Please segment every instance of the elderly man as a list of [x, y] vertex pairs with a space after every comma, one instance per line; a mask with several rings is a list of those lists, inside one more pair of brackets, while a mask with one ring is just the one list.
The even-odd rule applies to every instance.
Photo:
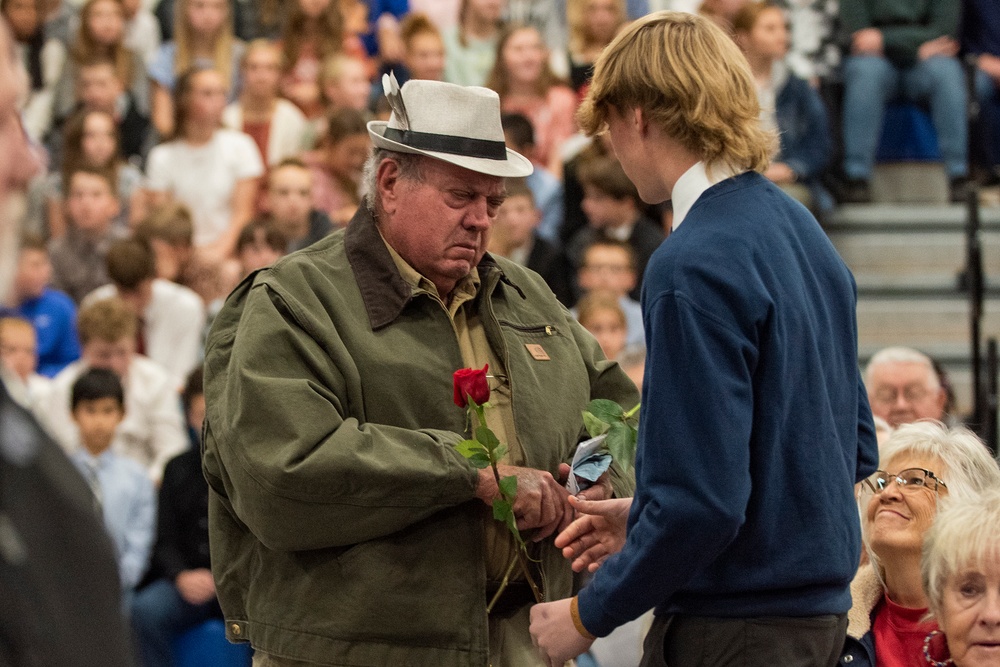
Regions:
[[[256, 665], [319, 664], [331, 665], [526, 666], [541, 664], [527, 633], [529, 603], [535, 602], [518, 570], [488, 616], [486, 606], [515, 556], [510, 534], [494, 520], [488, 504], [498, 495], [492, 472], [475, 470], [455, 449], [467, 428], [465, 412], [452, 403], [452, 375], [456, 369], [488, 365], [492, 392], [486, 420], [511, 452], [500, 472], [519, 480], [514, 510], [550, 598], [569, 594], [572, 573], [547, 538], [572, 516], [561, 479], [581, 434], [581, 411], [592, 398], [605, 397], [631, 407], [639, 398], [619, 366], [604, 360], [596, 341], [573, 320], [537, 274], [485, 252], [494, 218], [505, 196], [504, 176], [523, 176], [532, 169], [525, 158], [504, 148], [498, 96], [490, 90], [413, 79], [389, 96], [394, 108], [390, 121], [369, 123], [374, 150], [367, 167], [367, 201], [345, 229], [247, 279], [228, 300], [212, 328], [206, 358], [205, 472], [209, 481], [213, 569], [230, 639], [253, 643]], [[611, 495], [611, 481], [584, 492], [593, 498]], [[614, 491], [627, 495], [629, 484], [616, 475]]]
[[[0, 601], [0, 665], [68, 665], [122, 667], [131, 664], [120, 607], [120, 590], [112, 546], [93, 507], [93, 496], [86, 482], [61, 450], [44, 433], [32, 417], [11, 396], [17, 393], [17, 381], [0, 368]], [[19, 197], [40, 163], [26, 142], [16, 106], [28, 79], [17, 63], [15, 44], [5, 22], [0, 19], [0, 305], [9, 298], [18, 261]]]
[[591, 134], [606, 127], [616, 154], [646, 203], [673, 200], [673, 231], [649, 260], [641, 296], [647, 349], [634, 498], [578, 504], [586, 512], [555, 542], [575, 558], [574, 568], [593, 565], [595, 576], [576, 598], [534, 606], [530, 630], [553, 667], [587, 649], [592, 641], [655, 606], [655, 619], [646, 640], [643, 665], [819, 667], [838, 663], [851, 601], [849, 586], [861, 555], [854, 485], [873, 472], [878, 458], [871, 415], [858, 369], [854, 279], [811, 214], [762, 176], [774, 138], [762, 130], [752, 76], [744, 58], [726, 34], [706, 18], [675, 12], [661, 12], [632, 23], [602, 53], [580, 114], [581, 126]]
[[888, 347], [874, 354], [866, 367], [865, 378], [869, 400], [873, 414], [887, 422], [893, 428], [922, 419], [946, 420], [947, 392], [943, 387], [930, 357], [914, 349], [905, 347]]

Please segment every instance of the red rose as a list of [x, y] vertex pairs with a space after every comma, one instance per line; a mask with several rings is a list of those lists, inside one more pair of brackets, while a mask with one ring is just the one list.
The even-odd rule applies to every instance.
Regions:
[[454, 402], [458, 407], [466, 408], [468, 404], [467, 397], [471, 398], [477, 405], [482, 405], [489, 401], [490, 391], [487, 379], [488, 364], [481, 369], [466, 368], [455, 371], [453, 376], [454, 394]]

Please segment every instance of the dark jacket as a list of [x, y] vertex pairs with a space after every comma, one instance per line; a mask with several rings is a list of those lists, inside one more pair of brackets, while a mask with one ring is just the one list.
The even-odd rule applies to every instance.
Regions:
[[809, 183], [818, 179], [830, 160], [831, 148], [831, 130], [824, 105], [817, 91], [806, 82], [793, 74], [789, 74], [776, 99], [776, 110], [777, 122], [780, 132], [780, 161], [788, 164], [802, 182]]
[[166, 465], [160, 490], [157, 520], [157, 538], [152, 557], [151, 573], [153, 577], [173, 580], [181, 571], [211, 567], [208, 526], [208, 487], [202, 472], [200, 449], [196, 446], [174, 458]]
[[75, 466], [23, 408], [14, 402], [0, 378], [0, 665], [16, 665], [20, 667], [48, 667], [54, 665], [125, 667], [132, 662], [121, 610], [121, 589], [113, 547], [95, 510], [93, 494]]
[[526, 266], [540, 275], [562, 304], [571, 308], [575, 301], [572, 286], [573, 270], [565, 254], [558, 247], [535, 234], [534, 240], [531, 252], [528, 258]]
[[[365, 205], [361, 207], [346, 228], [254, 275], [234, 291], [215, 320], [206, 352], [205, 473], [210, 485], [209, 506], [213, 570], [230, 640], [247, 640], [265, 653], [328, 665], [459, 667], [488, 664], [488, 647], [482, 524], [488, 510], [474, 495], [479, 473], [454, 447], [465, 436], [466, 414], [452, 402], [452, 374], [464, 366], [453, 322], [435, 297], [403, 280]], [[512, 390], [513, 419], [528, 466], [553, 472], [571, 456], [582, 433], [581, 411], [592, 398], [606, 397], [628, 406], [638, 401], [635, 389], [618, 365], [604, 360], [596, 341], [576, 322], [537, 275], [513, 263], [486, 255], [478, 267], [482, 284], [472, 305]], [[570, 595], [572, 572], [550, 539], [539, 544], [537, 555], [548, 595], [553, 599]], [[616, 476], [615, 492], [628, 495], [631, 483]], [[530, 353], [545, 350], [545, 361]]]
[[897, 67], [909, 67], [916, 63], [918, 49], [924, 42], [946, 35], [957, 39], [961, 4], [960, 0], [840, 0], [841, 40], [849, 53], [852, 35], [860, 29], [872, 27], [882, 31], [885, 56]]

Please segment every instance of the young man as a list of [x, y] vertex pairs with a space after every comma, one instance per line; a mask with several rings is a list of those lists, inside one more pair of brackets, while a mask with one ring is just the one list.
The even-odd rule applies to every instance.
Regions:
[[620, 625], [655, 606], [656, 616], [645, 645], [644, 665], [833, 667], [841, 655], [851, 600], [849, 587], [860, 558], [860, 532], [853, 486], [876, 469], [877, 449], [871, 414], [858, 367], [854, 280], [813, 216], [761, 175], [775, 141], [759, 124], [759, 105], [747, 63], [728, 36], [704, 17], [664, 11], [632, 23], [602, 54], [579, 119], [589, 134], [607, 128], [616, 154], [645, 202], [674, 201], [673, 232], [650, 259], [642, 297], [647, 346], [642, 416], [636, 461], [636, 498], [575, 505], [584, 512], [556, 541], [578, 570], [589, 567], [597, 573], [577, 597], [536, 606], [532, 611], [532, 634], [551, 665], [559, 665]]
[[193, 219], [189, 208], [182, 204], [172, 201], [155, 208], [139, 225], [135, 231], [135, 237], [147, 243], [154, 252], [157, 277], [184, 285], [193, 255]]
[[37, 333], [38, 372], [43, 376], [52, 377], [81, 355], [76, 329], [76, 306], [66, 293], [51, 288], [52, 268], [45, 242], [38, 236], [25, 236], [22, 240], [14, 284], [13, 303], [15, 312], [31, 322]]
[[187, 376], [197, 364], [201, 354], [201, 336], [206, 320], [205, 306], [198, 295], [187, 287], [156, 277], [156, 261], [152, 249], [141, 240], [129, 239], [115, 242], [109, 249], [106, 259], [108, 273], [111, 283], [95, 290], [85, 300], [84, 304], [117, 296], [133, 311], [140, 323], [135, 351], [148, 357], [165, 369], [173, 376], [175, 388], [179, 389], [183, 386]]
[[499, 208], [488, 249], [492, 254], [505, 257], [540, 274], [562, 304], [569, 306], [575, 301], [571, 285], [571, 268], [565, 254], [556, 246], [540, 236], [538, 230], [542, 212], [536, 207], [534, 194], [524, 179], [511, 178], [506, 180], [507, 198]]
[[91, 368], [101, 368], [114, 371], [125, 387], [126, 414], [115, 436], [114, 447], [116, 452], [133, 459], [145, 468], [150, 478], [157, 483], [161, 479], [165, 463], [188, 446], [175, 383], [167, 371], [147, 358], [135, 353], [137, 321], [134, 313], [121, 299], [113, 298], [93, 302], [80, 309], [78, 325], [82, 348], [81, 360], [70, 365], [54, 378], [45, 407], [48, 429], [53, 436], [69, 453], [78, 450], [81, 445], [81, 435], [70, 418], [70, 399], [72, 385], [82, 373]]
[[576, 267], [582, 266], [584, 248], [597, 239], [613, 239], [627, 243], [632, 248], [635, 258], [634, 274], [638, 277], [628, 295], [633, 299], [638, 300], [645, 268], [652, 254], [664, 239], [663, 231], [657, 223], [642, 214], [638, 192], [618, 161], [612, 157], [600, 157], [581, 163], [578, 175], [584, 194], [582, 206], [588, 225], [577, 232], [567, 245], [567, 254]]
[[127, 601], [146, 570], [155, 533], [156, 499], [153, 485], [143, 466], [110, 450], [117, 431], [125, 415], [124, 389], [116, 373], [106, 369], [91, 369], [84, 372], [73, 384], [71, 394], [71, 416], [79, 432], [81, 446], [71, 457], [93, 490], [95, 508], [103, 518], [105, 527], [116, 548], [123, 593]]
[[53, 286], [66, 292], [78, 304], [89, 293], [108, 282], [105, 258], [109, 247], [120, 235], [112, 224], [120, 209], [113, 176], [105, 170], [82, 167], [72, 172], [69, 177], [66, 208], [69, 222], [67, 233], [64, 237], [52, 241], [49, 248], [53, 272]]
[[332, 232], [334, 228], [327, 214], [312, 205], [312, 194], [313, 178], [311, 170], [298, 158], [286, 158], [274, 167], [268, 174], [265, 207], [274, 226], [287, 240], [287, 252], [298, 250], [314, 243]]

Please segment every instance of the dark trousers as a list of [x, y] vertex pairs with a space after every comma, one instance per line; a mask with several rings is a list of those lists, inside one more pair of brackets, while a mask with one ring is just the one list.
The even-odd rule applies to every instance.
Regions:
[[845, 614], [813, 617], [716, 618], [689, 616], [656, 616], [644, 642], [644, 652], [641, 667], [836, 667], [842, 651], [847, 627], [847, 618]]

